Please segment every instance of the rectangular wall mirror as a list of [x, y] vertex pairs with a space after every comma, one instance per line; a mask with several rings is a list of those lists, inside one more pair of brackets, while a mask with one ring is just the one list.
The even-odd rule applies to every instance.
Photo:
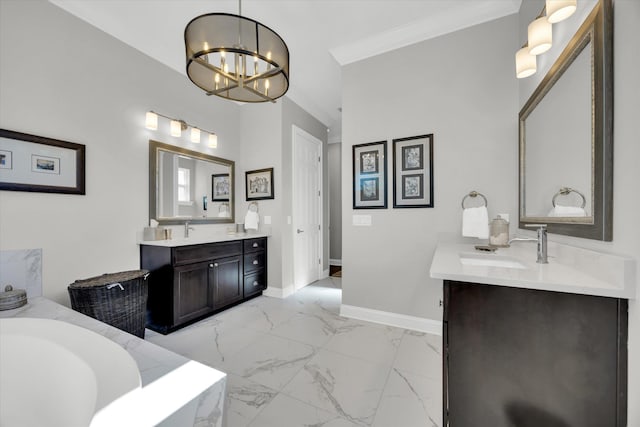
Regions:
[[235, 162], [151, 140], [149, 144], [149, 216], [163, 225], [181, 224], [187, 221], [194, 223], [234, 223], [234, 184]]
[[519, 113], [520, 178], [519, 225], [540, 223], [547, 224], [549, 232], [585, 238], [608, 241], [612, 240], [613, 188], [613, 18], [611, 0], [600, 0], [578, 30]]

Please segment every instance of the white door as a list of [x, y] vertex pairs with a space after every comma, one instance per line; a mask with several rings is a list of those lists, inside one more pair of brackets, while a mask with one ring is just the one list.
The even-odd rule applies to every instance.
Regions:
[[322, 241], [321, 237], [322, 207], [321, 185], [322, 181], [322, 145], [321, 141], [294, 125], [292, 130], [293, 140], [293, 224], [294, 254], [294, 285], [297, 290], [321, 278], [322, 268]]

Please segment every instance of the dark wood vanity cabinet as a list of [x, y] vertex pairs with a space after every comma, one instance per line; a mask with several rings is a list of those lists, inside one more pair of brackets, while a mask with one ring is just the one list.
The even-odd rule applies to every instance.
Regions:
[[172, 247], [141, 245], [141, 268], [151, 271], [148, 281], [147, 327], [151, 329], [165, 334], [252, 297], [260, 295], [266, 287], [266, 237], [236, 241]]
[[450, 281], [444, 281], [443, 368], [443, 418], [445, 427], [476, 427], [481, 426], [504, 427], [626, 427], [627, 397], [627, 300], [621, 299]]

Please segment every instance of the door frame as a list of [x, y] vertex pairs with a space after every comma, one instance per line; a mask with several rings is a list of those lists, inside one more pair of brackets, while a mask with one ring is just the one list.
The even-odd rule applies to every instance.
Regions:
[[[292, 185], [292, 211], [295, 209], [295, 200], [294, 202], [295, 193], [294, 189], [295, 183], [296, 159], [294, 153], [296, 145], [297, 135], [303, 136], [315, 143], [318, 149], [319, 157], [318, 178], [318, 186], [320, 193], [318, 209], [319, 226], [320, 224], [318, 243], [318, 252], [319, 262], [317, 268], [317, 280], [322, 280], [324, 272], [323, 266], [324, 262], [324, 255], [323, 251], [324, 247], [324, 217], [323, 213], [324, 203], [323, 172], [324, 159], [323, 152], [323, 144], [321, 140], [303, 129], [294, 124], [292, 127], [292, 167], [291, 171]], [[294, 221], [292, 221], [292, 230], [293, 268], [293, 283], [294, 291], [299, 290], [296, 286], [296, 234], [293, 228], [293, 224], [295, 221], [295, 212], [293, 211]]]

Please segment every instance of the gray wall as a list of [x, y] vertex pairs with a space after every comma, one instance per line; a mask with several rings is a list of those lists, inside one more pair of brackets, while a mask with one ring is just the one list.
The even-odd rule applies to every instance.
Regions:
[[328, 165], [329, 183], [330, 235], [330, 260], [342, 260], [342, 191], [341, 154], [342, 147], [340, 143], [333, 143], [328, 145]]
[[[638, 144], [637, 123], [640, 112], [640, 82], [637, 71], [640, 67], [640, 57], [637, 50], [640, 45], [640, 2], [633, 0], [616, 0], [614, 6], [614, 187], [613, 242], [603, 242], [557, 235], [549, 235], [550, 240], [601, 251], [630, 255], [640, 262], [640, 226], [638, 222], [638, 214], [640, 207], [637, 186], [640, 181], [640, 170], [637, 163], [640, 158], [640, 144]], [[640, 306], [637, 300], [629, 300], [629, 365], [628, 426], [640, 425], [640, 376]], [[554, 24], [554, 39], [556, 43], [554, 50], [545, 55], [543, 66], [536, 75], [532, 76], [533, 80], [525, 79], [519, 82], [520, 104], [524, 104], [537, 84], [543, 77], [580, 21]], [[523, 2], [520, 13], [520, 34], [524, 32], [524, 26], [531, 20], [531, 8], [541, 10], [543, 0]], [[636, 287], [640, 289], [640, 266], [638, 266]]]
[[[517, 84], [515, 80], [513, 58], [518, 45], [516, 38], [518, 23], [517, 14], [417, 44], [343, 67], [342, 197], [345, 202], [352, 198], [352, 145], [387, 140], [389, 208], [384, 210], [353, 210], [351, 202], [343, 204], [343, 304], [432, 319], [441, 319], [441, 310], [438, 305], [442, 290], [441, 281], [429, 278], [429, 268], [439, 232], [461, 232], [461, 199], [471, 190], [478, 190], [488, 197], [490, 214], [509, 213], [515, 218], [517, 211]], [[434, 209], [392, 209], [391, 139], [434, 133]], [[356, 227], [352, 225], [352, 214], [372, 215], [373, 227]]]
[[[240, 157], [240, 107], [232, 103], [206, 96], [184, 76], [166, 67], [46, 1], [0, 1], [0, 127], [12, 130], [79, 143], [86, 145], [86, 196], [0, 191], [0, 249], [43, 248], [44, 296], [68, 305], [67, 285], [75, 280], [105, 273], [139, 268], [139, 252], [136, 236], [148, 222], [148, 140], [152, 139], [235, 160]], [[158, 132], [144, 129], [145, 112], [151, 109], [218, 133], [219, 143], [218, 149], [208, 149], [205, 142], [198, 146], [188, 141], [188, 135], [181, 139], [170, 137], [167, 121], [161, 121]], [[206, 226], [197, 226], [195, 233], [199, 233]]]

